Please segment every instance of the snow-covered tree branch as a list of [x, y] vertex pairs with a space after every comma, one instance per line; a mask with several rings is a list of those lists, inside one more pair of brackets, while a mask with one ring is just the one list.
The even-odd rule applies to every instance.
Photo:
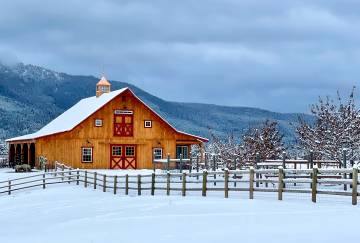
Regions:
[[278, 132], [278, 126], [277, 122], [267, 120], [260, 128], [256, 128], [249, 130], [248, 134], [243, 137], [243, 141], [244, 145], [243, 146], [245, 151], [245, 159], [247, 160], [254, 161], [256, 158], [256, 153], [259, 153], [259, 157], [263, 160], [268, 159], [277, 159], [281, 155], [284, 150], [284, 145], [282, 141], [283, 136]]
[[297, 129], [297, 131], [301, 148], [315, 151], [315, 156], [319, 159], [333, 159], [341, 162], [344, 148], [347, 150], [347, 155], [350, 160], [354, 160], [359, 158], [360, 137], [360, 111], [356, 106], [354, 95], [355, 91], [355, 86], [349, 96], [348, 101], [343, 101], [338, 92], [337, 97], [337, 102], [335, 102], [328, 97], [324, 98], [320, 97], [317, 104], [312, 105], [311, 109], [311, 113], [315, 116], [316, 120], [315, 124], [310, 124], [299, 117], [300, 124]]

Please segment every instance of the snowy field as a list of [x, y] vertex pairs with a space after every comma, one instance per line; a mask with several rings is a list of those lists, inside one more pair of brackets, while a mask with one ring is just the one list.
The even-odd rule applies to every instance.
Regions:
[[[285, 194], [284, 201], [277, 201], [275, 193], [256, 193], [254, 201], [247, 199], [247, 194], [230, 194], [230, 199], [224, 199], [222, 193], [212, 192], [206, 199], [195, 193], [183, 198], [179, 195], [165, 196], [160, 192], [155, 196], [144, 195], [139, 197], [134, 193], [129, 196], [125, 196], [121, 193], [114, 195], [110, 192], [105, 193], [73, 184], [49, 185], [45, 190], [38, 188], [15, 192], [10, 196], [0, 194], [0, 243], [27, 242], [31, 243], [106, 242], [142, 243], [151, 242], [157, 243], [198, 242], [267, 242], [337, 242], [341, 241], [354, 242], [355, 237], [353, 232], [357, 232], [360, 215], [360, 207], [351, 205], [349, 197], [326, 196], [320, 196], [317, 204], [311, 203], [309, 195]], [[7, 173], [3, 168], [0, 172], [0, 180], [22, 176], [26, 174]]]

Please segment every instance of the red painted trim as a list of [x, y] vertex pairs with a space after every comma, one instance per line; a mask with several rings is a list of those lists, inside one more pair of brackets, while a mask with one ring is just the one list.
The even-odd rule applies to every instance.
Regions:
[[[82, 146], [81, 149], [81, 163], [86, 163], [84, 164], [90, 163], [88, 164], [94, 163], [94, 147], [92, 146]], [[89, 161], [85, 162], [83, 160], [83, 149], [85, 148], [91, 148], [91, 162], [87, 162]]]
[[[134, 169], [137, 169], [137, 145], [135, 144], [110, 144], [110, 163], [109, 168], [112, 169], [126, 169], [130, 167], [130, 166]], [[118, 146], [122, 147], [122, 152], [121, 156], [113, 156], [112, 153], [112, 147], [114, 146]], [[134, 156], [126, 156], [126, 147], [130, 147], [128, 146], [134, 147]], [[115, 157], [116, 158], [121, 160], [119, 161], [114, 163], [116, 163], [114, 166], [112, 163]], [[132, 162], [128, 162], [127, 159], [129, 159], [129, 158], [134, 160]], [[134, 163], [134, 167], [130, 164]]]
[[[133, 112], [132, 114], [115, 114], [115, 110], [120, 110], [118, 109], [113, 109], [113, 136], [120, 137], [132, 137], [134, 136], [134, 110], [127, 110]], [[116, 124], [124, 128], [127, 126], [131, 126], [131, 134], [127, 135], [122, 134], [122, 135], [116, 133]], [[125, 122], [126, 118], [127, 117], [131, 117], [131, 123], [127, 123]], [[117, 123], [116, 123], [116, 119], [117, 117], [121, 117], [121, 123]]]

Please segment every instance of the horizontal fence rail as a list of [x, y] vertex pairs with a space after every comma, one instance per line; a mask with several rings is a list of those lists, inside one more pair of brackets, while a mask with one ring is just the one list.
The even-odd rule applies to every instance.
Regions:
[[252, 167], [242, 170], [226, 170], [194, 172], [189, 172], [175, 173], [171, 172], [131, 175], [110, 175], [93, 171], [74, 169], [66, 166], [62, 164], [56, 163], [54, 172], [50, 172], [27, 176], [5, 181], [0, 181], [0, 194], [6, 193], [10, 195], [14, 191], [26, 189], [34, 187], [41, 187], [45, 189], [47, 185], [65, 183], [74, 183], [77, 185], [82, 185], [86, 188], [100, 189], [104, 192], [110, 191], [114, 194], [122, 193], [126, 195], [131, 191], [141, 195], [148, 190], [152, 196], [158, 191], [162, 191], [169, 195], [173, 192], [181, 193], [182, 196], [186, 196], [190, 192], [199, 192], [199, 195], [207, 196], [209, 192], [222, 192], [225, 198], [228, 198], [231, 192], [248, 192], [248, 198], [252, 200], [257, 192], [268, 192], [277, 194], [277, 200], [283, 200], [283, 193], [302, 193], [310, 195], [312, 202], [317, 202], [317, 195], [339, 195], [351, 197], [353, 206], [357, 204], [358, 192], [358, 169], [355, 165], [352, 169], [321, 169], [317, 168], [309, 169], [284, 169], [280, 167], [277, 169], [255, 169]]

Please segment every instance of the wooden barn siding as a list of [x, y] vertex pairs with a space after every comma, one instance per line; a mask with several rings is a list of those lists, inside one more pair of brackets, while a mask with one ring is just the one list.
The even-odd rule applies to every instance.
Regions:
[[[52, 164], [56, 159], [75, 168], [109, 168], [110, 164], [110, 144], [133, 144], [137, 145], [137, 168], [152, 168], [152, 149], [155, 147], [162, 147], [164, 159], [168, 153], [173, 159], [176, 155], [176, 144], [190, 144], [196, 144], [200, 142], [190, 136], [175, 132], [171, 127], [160, 119], [145, 106], [135, 98], [134, 98], [130, 92], [126, 92], [126, 97], [124, 102], [122, 95], [117, 97], [101, 109], [96, 112], [75, 128], [72, 131], [37, 139], [36, 142], [36, 156], [45, 155]], [[134, 137], [113, 137], [113, 115], [115, 109], [125, 109], [134, 111]], [[93, 163], [81, 163], [81, 147], [93, 147]], [[94, 121], [96, 118], [103, 119], [103, 127], [94, 127]], [[152, 120], [152, 128], [144, 128], [144, 120]]]

